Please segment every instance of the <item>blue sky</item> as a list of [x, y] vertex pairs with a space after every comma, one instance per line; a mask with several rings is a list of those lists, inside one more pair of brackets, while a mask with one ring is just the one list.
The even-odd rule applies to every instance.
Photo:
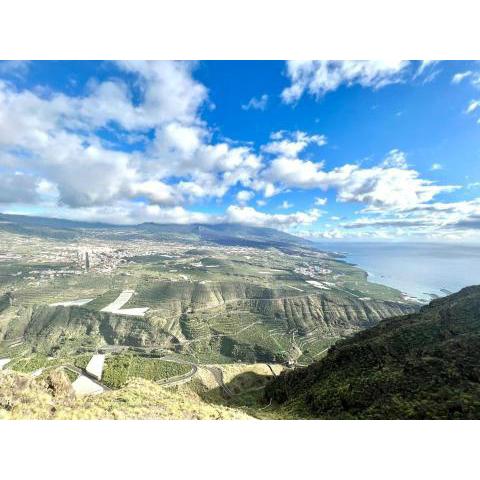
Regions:
[[0, 211], [120, 223], [162, 222], [234, 222], [274, 227], [314, 239], [375, 240], [379, 239], [478, 241], [480, 229], [480, 62], [360, 61], [280, 62], [276, 61], [134, 62], [34, 62], [0, 62], [0, 170], [4, 187], [0, 195]]

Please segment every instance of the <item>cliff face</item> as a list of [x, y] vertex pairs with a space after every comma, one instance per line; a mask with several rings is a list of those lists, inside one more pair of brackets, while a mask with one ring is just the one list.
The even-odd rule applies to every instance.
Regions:
[[284, 323], [284, 328], [298, 330], [299, 334], [305, 334], [312, 330], [319, 330], [329, 334], [341, 335], [374, 325], [384, 318], [416, 311], [412, 304], [374, 300], [363, 301], [352, 295], [335, 293], [331, 291], [293, 295], [291, 290], [268, 288], [241, 282], [196, 283], [192, 282], [178, 283], [160, 282], [156, 286], [139, 293], [132, 306], [150, 305], [175, 315], [193, 313], [204, 309], [232, 311], [248, 311], [273, 319], [277, 323]]
[[480, 286], [464, 288], [459, 293], [433, 301], [416, 313], [385, 320], [374, 326], [338, 343], [330, 349], [326, 358], [307, 367], [283, 374], [266, 388], [266, 399], [282, 404], [284, 409], [299, 416], [322, 418], [476, 418], [480, 418]]

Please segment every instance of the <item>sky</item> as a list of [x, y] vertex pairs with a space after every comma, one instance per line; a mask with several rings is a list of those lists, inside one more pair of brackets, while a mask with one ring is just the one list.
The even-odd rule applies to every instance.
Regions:
[[276, 228], [311, 239], [480, 242], [480, 62], [472, 61], [202, 61], [198, 62], [98, 61], [0, 61], [0, 212], [124, 224], [149, 223], [239, 223]]

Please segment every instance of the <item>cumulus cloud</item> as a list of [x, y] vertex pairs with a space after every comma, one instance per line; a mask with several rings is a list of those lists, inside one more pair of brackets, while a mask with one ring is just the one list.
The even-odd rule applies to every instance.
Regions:
[[39, 182], [40, 180], [31, 175], [24, 174], [19, 172], [14, 173], [0, 173], [2, 181], [2, 185], [0, 189], [0, 204], [17, 203], [32, 203], [38, 200], [39, 194], [37, 190]]
[[[476, 204], [457, 204], [449, 210], [448, 204], [435, 202], [437, 195], [455, 190], [458, 186], [437, 184], [425, 178], [407, 162], [407, 155], [399, 149], [391, 149], [382, 161], [368, 168], [352, 163], [328, 169], [325, 162], [314, 160], [315, 147], [323, 147], [328, 139], [319, 133], [280, 130], [273, 133], [264, 145], [254, 149], [253, 145], [226, 140], [217, 140], [213, 130], [201, 117], [202, 108], [208, 105], [208, 89], [194, 78], [195, 62], [117, 62], [117, 73], [102, 82], [91, 80], [82, 95], [69, 95], [47, 89], [18, 89], [12, 83], [0, 80], [0, 172], [2, 179], [0, 202], [4, 211], [9, 205], [41, 205], [50, 216], [121, 223], [138, 223], [144, 221], [183, 223], [200, 222], [205, 223], [234, 222], [297, 230], [316, 223], [321, 213], [319, 209], [272, 214], [259, 211], [247, 205], [257, 195], [262, 195], [256, 205], [265, 206], [266, 199], [291, 189], [334, 190], [338, 202], [362, 203], [362, 213], [376, 218], [377, 224], [342, 228], [360, 233], [365, 229], [402, 228], [401, 222], [410, 222], [411, 228], [437, 228], [429, 217], [432, 211], [446, 226], [473, 224]], [[292, 85], [283, 100], [294, 101], [305, 93], [320, 96], [341, 86], [357, 84], [375, 88], [403, 80], [408, 70], [407, 62], [291, 62], [288, 67]], [[195, 203], [213, 199], [218, 200], [234, 190], [236, 205], [230, 205], [223, 214], [208, 214], [194, 211]], [[260, 108], [263, 97], [249, 101], [250, 108]], [[315, 207], [324, 206], [328, 200], [323, 197], [315, 197]], [[293, 205], [286, 201], [280, 206], [289, 210]], [[337, 235], [334, 230], [325, 230], [325, 235]], [[474, 111], [479, 107], [476, 103], [468, 109]]]
[[321, 213], [318, 209], [313, 209], [303, 212], [297, 212], [289, 214], [272, 214], [260, 212], [251, 207], [232, 205], [227, 208], [225, 218], [226, 222], [246, 224], [256, 226], [266, 226], [275, 228], [286, 229], [293, 228], [299, 226], [313, 224], [320, 218]]
[[237, 193], [236, 198], [239, 203], [243, 204], [247, 203], [255, 196], [254, 192], [246, 190], [242, 190]]
[[275, 228], [286, 230], [297, 227], [314, 224], [322, 215], [318, 210], [312, 209], [305, 212], [300, 211], [289, 214], [272, 214], [260, 212], [251, 207], [239, 205], [231, 205], [226, 209], [225, 214], [217, 215], [203, 213], [188, 210], [180, 206], [170, 207], [163, 207], [142, 202], [134, 203], [122, 201], [107, 206], [85, 207], [78, 208], [62, 207], [50, 210], [52, 216], [64, 218], [122, 224], [135, 224], [143, 222], [150, 222], [183, 224], [196, 223], [212, 224], [223, 223], [234, 223]]
[[[90, 81], [86, 95], [70, 96], [53, 91], [31, 90], [19, 90], [10, 84], [0, 80], [0, 165], [10, 176], [17, 170], [31, 172], [34, 177], [43, 178], [52, 184], [57, 194], [58, 204], [70, 208], [105, 207], [123, 200], [133, 200], [139, 197], [155, 205], [173, 207], [200, 198], [221, 197], [235, 185], [249, 186], [262, 165], [261, 158], [247, 146], [233, 146], [226, 142], [212, 143], [210, 131], [198, 112], [208, 99], [207, 89], [193, 78], [192, 74], [195, 64], [187, 62], [118, 62], [119, 72], [126, 72], [134, 77], [139, 96], [134, 101], [130, 86], [120, 77], [101, 82]], [[146, 149], [125, 152], [122, 144], [127, 136], [146, 143]], [[109, 130], [113, 139], [107, 143], [97, 132], [98, 128]]]
[[293, 103], [299, 100], [305, 92], [318, 98], [331, 91], [335, 90], [343, 85], [350, 86], [356, 84], [366, 87], [378, 89], [390, 84], [402, 81], [404, 73], [409, 65], [409, 61], [322, 61], [287, 61], [287, 75], [291, 82], [290, 86], [283, 90], [281, 96], [285, 103]]
[[247, 103], [242, 105], [241, 108], [244, 110], [248, 110], [252, 109], [257, 110], [265, 110], [269, 98], [267, 94], [264, 94], [258, 99], [254, 97], [250, 99]]
[[407, 164], [406, 155], [404, 152], [397, 149], [391, 149], [388, 153], [381, 165], [388, 168], [407, 168]]
[[267, 153], [282, 155], [288, 157], [295, 157], [309, 145], [314, 144], [321, 147], [327, 143], [327, 139], [325, 135], [308, 135], [307, 133], [300, 131], [290, 132], [282, 131], [278, 131], [271, 134], [271, 141], [262, 147], [262, 150]]
[[216, 223], [222, 221], [222, 217], [217, 217], [200, 212], [192, 211], [188, 210], [181, 206], [167, 207], [140, 202], [119, 201], [109, 205], [85, 207], [73, 208], [66, 206], [44, 209], [44, 215], [57, 218], [63, 218], [81, 221], [92, 221], [125, 225], [137, 224], [145, 222], [168, 223], [179, 224], [202, 223]]
[[297, 158], [279, 157], [273, 160], [264, 175], [273, 185], [277, 182], [286, 187], [296, 187], [306, 189], [319, 188], [325, 190], [332, 188], [336, 189], [338, 202], [358, 202], [366, 204], [368, 209], [405, 209], [431, 200], [440, 193], [453, 191], [460, 187], [452, 185], [437, 185], [428, 180], [420, 178], [419, 172], [408, 167], [405, 154], [397, 150], [392, 150], [380, 165], [370, 168], [363, 168], [354, 164], [348, 164], [326, 171], [323, 164]]

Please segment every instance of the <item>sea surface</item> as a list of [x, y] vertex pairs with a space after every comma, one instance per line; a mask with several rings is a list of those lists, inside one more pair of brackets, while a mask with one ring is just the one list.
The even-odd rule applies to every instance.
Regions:
[[369, 276], [369, 281], [384, 284], [395, 288], [415, 297], [429, 300], [435, 296], [443, 296], [451, 292], [455, 292], [466, 286], [480, 284], [480, 246], [424, 243], [389, 243], [323, 242], [318, 244], [322, 249], [345, 254], [347, 262], [355, 264], [367, 272]]

